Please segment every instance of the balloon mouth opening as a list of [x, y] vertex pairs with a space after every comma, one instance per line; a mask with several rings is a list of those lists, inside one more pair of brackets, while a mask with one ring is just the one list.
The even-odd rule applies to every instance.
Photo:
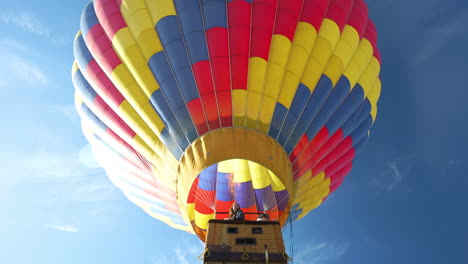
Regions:
[[227, 159], [214, 164], [206, 168], [198, 174], [191, 186], [187, 201], [189, 218], [193, 228], [197, 233], [206, 231], [209, 219], [217, 219], [222, 220], [230, 217], [230, 209], [234, 203], [238, 203], [241, 209], [244, 213], [245, 220], [250, 221], [256, 221], [259, 215], [263, 213], [267, 213], [272, 221], [278, 221], [286, 211], [289, 201], [289, 193], [281, 179], [266, 167], [256, 162], [244, 159]]

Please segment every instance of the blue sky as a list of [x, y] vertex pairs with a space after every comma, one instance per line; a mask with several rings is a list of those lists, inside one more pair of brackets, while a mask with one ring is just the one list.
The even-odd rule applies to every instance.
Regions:
[[[465, 151], [468, 146], [468, 112], [465, 107], [468, 96], [466, 81], [468, 65], [468, 2], [453, 0], [442, 1], [432, 0], [368, 0], [370, 15], [377, 26], [383, 62], [381, 77], [383, 85], [378, 117], [369, 142], [358, 158], [352, 171], [340, 189], [329, 198], [326, 203], [293, 226], [293, 237], [287, 229], [284, 234], [288, 247], [293, 240], [295, 263], [468, 263], [468, 196], [468, 156]], [[65, 1], [18, 1], [4, 1], [0, 10], [0, 125], [0, 259], [2, 263], [183, 263], [193, 263], [202, 250], [202, 244], [195, 236], [170, 228], [147, 215], [124, 197], [92, 159], [73, 105], [73, 87], [69, 73], [73, 60], [72, 41], [78, 29], [81, 11], [88, 2], [83, 0]]]

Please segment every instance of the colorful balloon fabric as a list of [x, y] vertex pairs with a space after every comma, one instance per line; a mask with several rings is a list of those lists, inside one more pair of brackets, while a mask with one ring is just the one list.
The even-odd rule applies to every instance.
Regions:
[[[194, 233], [204, 240], [208, 219], [224, 219], [232, 203], [237, 201], [245, 213], [267, 213], [282, 224], [300, 219], [319, 206], [342, 182], [353, 166], [353, 160], [368, 138], [377, 113], [377, 102], [381, 92], [380, 71], [380, 56], [376, 46], [377, 36], [374, 24], [369, 20], [367, 7], [363, 0], [95, 0], [86, 7], [81, 16], [81, 28], [74, 41], [75, 62], [72, 69], [76, 106], [80, 116], [84, 133], [93, 148], [93, 152], [114, 184], [132, 201], [152, 216], [175, 228]], [[257, 214], [246, 214], [247, 219], [256, 220]]]

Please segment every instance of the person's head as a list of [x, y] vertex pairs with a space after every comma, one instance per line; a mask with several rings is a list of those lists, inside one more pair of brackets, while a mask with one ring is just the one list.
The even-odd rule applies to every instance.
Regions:
[[236, 212], [240, 209], [240, 205], [238, 203], [234, 202], [229, 210], [231, 215], [235, 213]]
[[270, 219], [268, 214], [264, 213], [263, 213], [259, 215], [257, 221], [269, 221]]

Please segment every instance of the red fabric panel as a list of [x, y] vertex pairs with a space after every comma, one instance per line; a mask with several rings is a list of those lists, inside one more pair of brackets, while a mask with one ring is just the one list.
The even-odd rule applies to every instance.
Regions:
[[208, 126], [205, 118], [203, 106], [202, 106], [200, 98], [196, 98], [186, 104], [189, 111], [191, 117], [194, 123], [196, 128], [199, 135], [201, 135], [207, 132], [208, 132]]
[[352, 11], [351, 15], [347, 24], [353, 27], [358, 33], [360, 38], [362, 38], [366, 30], [368, 18], [368, 10], [367, 6], [363, 0], [356, 0]]
[[121, 29], [127, 26], [120, 12], [120, 7], [115, 0], [94, 0], [94, 8], [97, 16], [101, 24], [105, 31], [108, 35], [111, 40], [117, 32]]
[[[244, 213], [257, 213], [257, 209], [256, 205], [253, 205], [253, 206], [246, 208], [241, 208]], [[252, 221], [256, 221], [258, 216], [257, 214], [244, 214], [245, 218], [245, 220]]]
[[220, 127], [219, 114], [212, 77], [211, 72], [210, 63], [207, 61], [201, 61], [192, 65], [192, 67], [200, 96], [205, 112], [208, 121], [209, 131]]
[[352, 10], [354, 2], [354, 0], [332, 0], [330, 4], [330, 6], [325, 17], [335, 22], [338, 26], [340, 30], [341, 31], [342, 31], [346, 23], [347, 22]]
[[[339, 158], [338, 160], [334, 161], [337, 155], [334, 158], [333, 155], [329, 155], [331, 161], [332, 159], [332, 164], [324, 170], [327, 177], [330, 175], [332, 175], [339, 170], [349, 163], [354, 159], [355, 155], [355, 153], [354, 148], [351, 148], [351, 149]], [[330, 163], [330, 162], [327, 158], [323, 160], [325, 162], [322, 164]], [[323, 170], [324, 169], [319, 167], [320, 163], [316, 166], [320, 168], [319, 169]]]
[[279, 0], [278, 7], [275, 24], [274, 33], [272, 34], [279, 34], [285, 36], [292, 42], [296, 28], [300, 12], [303, 4], [303, 0]]
[[195, 195], [198, 188], [199, 178], [197, 177], [192, 184], [191, 188], [188, 195], [187, 201], [188, 205], [190, 203], [195, 203]]
[[232, 125], [232, 107], [231, 92], [229, 91], [225, 91], [227, 92], [223, 92], [217, 93], [218, 101], [218, 105], [221, 117], [221, 126], [224, 127], [231, 127]]
[[[343, 133], [341, 129], [339, 129], [326, 141], [318, 142], [315, 149], [317, 149], [318, 148], [309, 159], [299, 169], [297, 173], [299, 176], [304, 174], [306, 172], [311, 169], [314, 171], [317, 170], [313, 167], [315, 166], [335, 148], [343, 139]], [[318, 144], [323, 143], [322, 146]]]
[[330, 185], [332, 186], [337, 184], [339, 182], [343, 181], [343, 180], [348, 173], [352, 170], [352, 162], [348, 164], [331, 176], [330, 175], [331, 181]]
[[228, 126], [232, 126], [232, 102], [231, 98], [230, 75], [229, 55], [228, 44], [227, 29], [225, 28], [216, 27], [208, 30], [206, 32], [207, 41], [210, 58], [211, 67], [213, 75], [219, 112], [221, 117], [221, 126], [225, 127]]
[[276, 13], [277, 0], [257, 0], [253, 2], [253, 9], [251, 31], [251, 44], [250, 57], [259, 57], [268, 60], [268, 56], [269, 52], [273, 29], [274, 22]]
[[231, 61], [231, 69], [232, 89], [247, 89], [248, 59], [249, 55], [250, 35], [251, 4], [242, 0], [235, 0], [228, 3], [228, 8], [229, 42]]
[[90, 29], [85, 37], [85, 42], [96, 61], [99, 61], [101, 67], [106, 73], [110, 74], [117, 66], [121, 64], [121, 61], [113, 49], [110, 41], [104, 32], [100, 24], [96, 24]]
[[114, 107], [118, 108], [125, 99], [121, 94], [116, 88], [112, 82], [103, 71], [94, 59], [91, 60], [86, 69], [86, 77], [90, 83], [100, 96], [104, 97], [107, 102]]
[[317, 134], [308, 144], [302, 152], [298, 157], [296, 161], [292, 164], [293, 166], [293, 171], [294, 171], [302, 167], [305, 162], [310, 159], [317, 150], [325, 143], [329, 136], [329, 132], [327, 128], [324, 126]]
[[307, 145], [309, 141], [309, 140], [306, 134], [304, 134], [301, 138], [298, 143], [293, 150], [289, 156], [289, 159], [291, 163], [295, 163], [294, 162]]
[[205, 214], [210, 214], [214, 213], [214, 209], [209, 206], [213, 203], [214, 203], [215, 197], [215, 191], [209, 191], [198, 188], [196, 192], [195, 203], [195, 210], [200, 213]]
[[374, 54], [377, 49], [376, 47], [377, 39], [377, 32], [376, 28], [374, 24], [370, 19], [367, 25], [366, 31], [364, 35], [364, 39], [365, 37], [372, 45], [374, 52]]
[[304, 1], [301, 14], [299, 21], [308, 23], [312, 25], [316, 30], [318, 32], [321, 26], [324, 17], [330, 3], [330, 0], [307, 0], [309, 1]]
[[[132, 141], [136, 134], [113, 110], [109, 108], [109, 107], [103, 100], [99, 95], [94, 99], [93, 105], [97, 111], [106, 119], [102, 120], [108, 127], [112, 127], [113, 129], [118, 128], [117, 134], [121, 137], [126, 137], [128, 141]], [[112, 123], [112, 126], [108, 125]]]

